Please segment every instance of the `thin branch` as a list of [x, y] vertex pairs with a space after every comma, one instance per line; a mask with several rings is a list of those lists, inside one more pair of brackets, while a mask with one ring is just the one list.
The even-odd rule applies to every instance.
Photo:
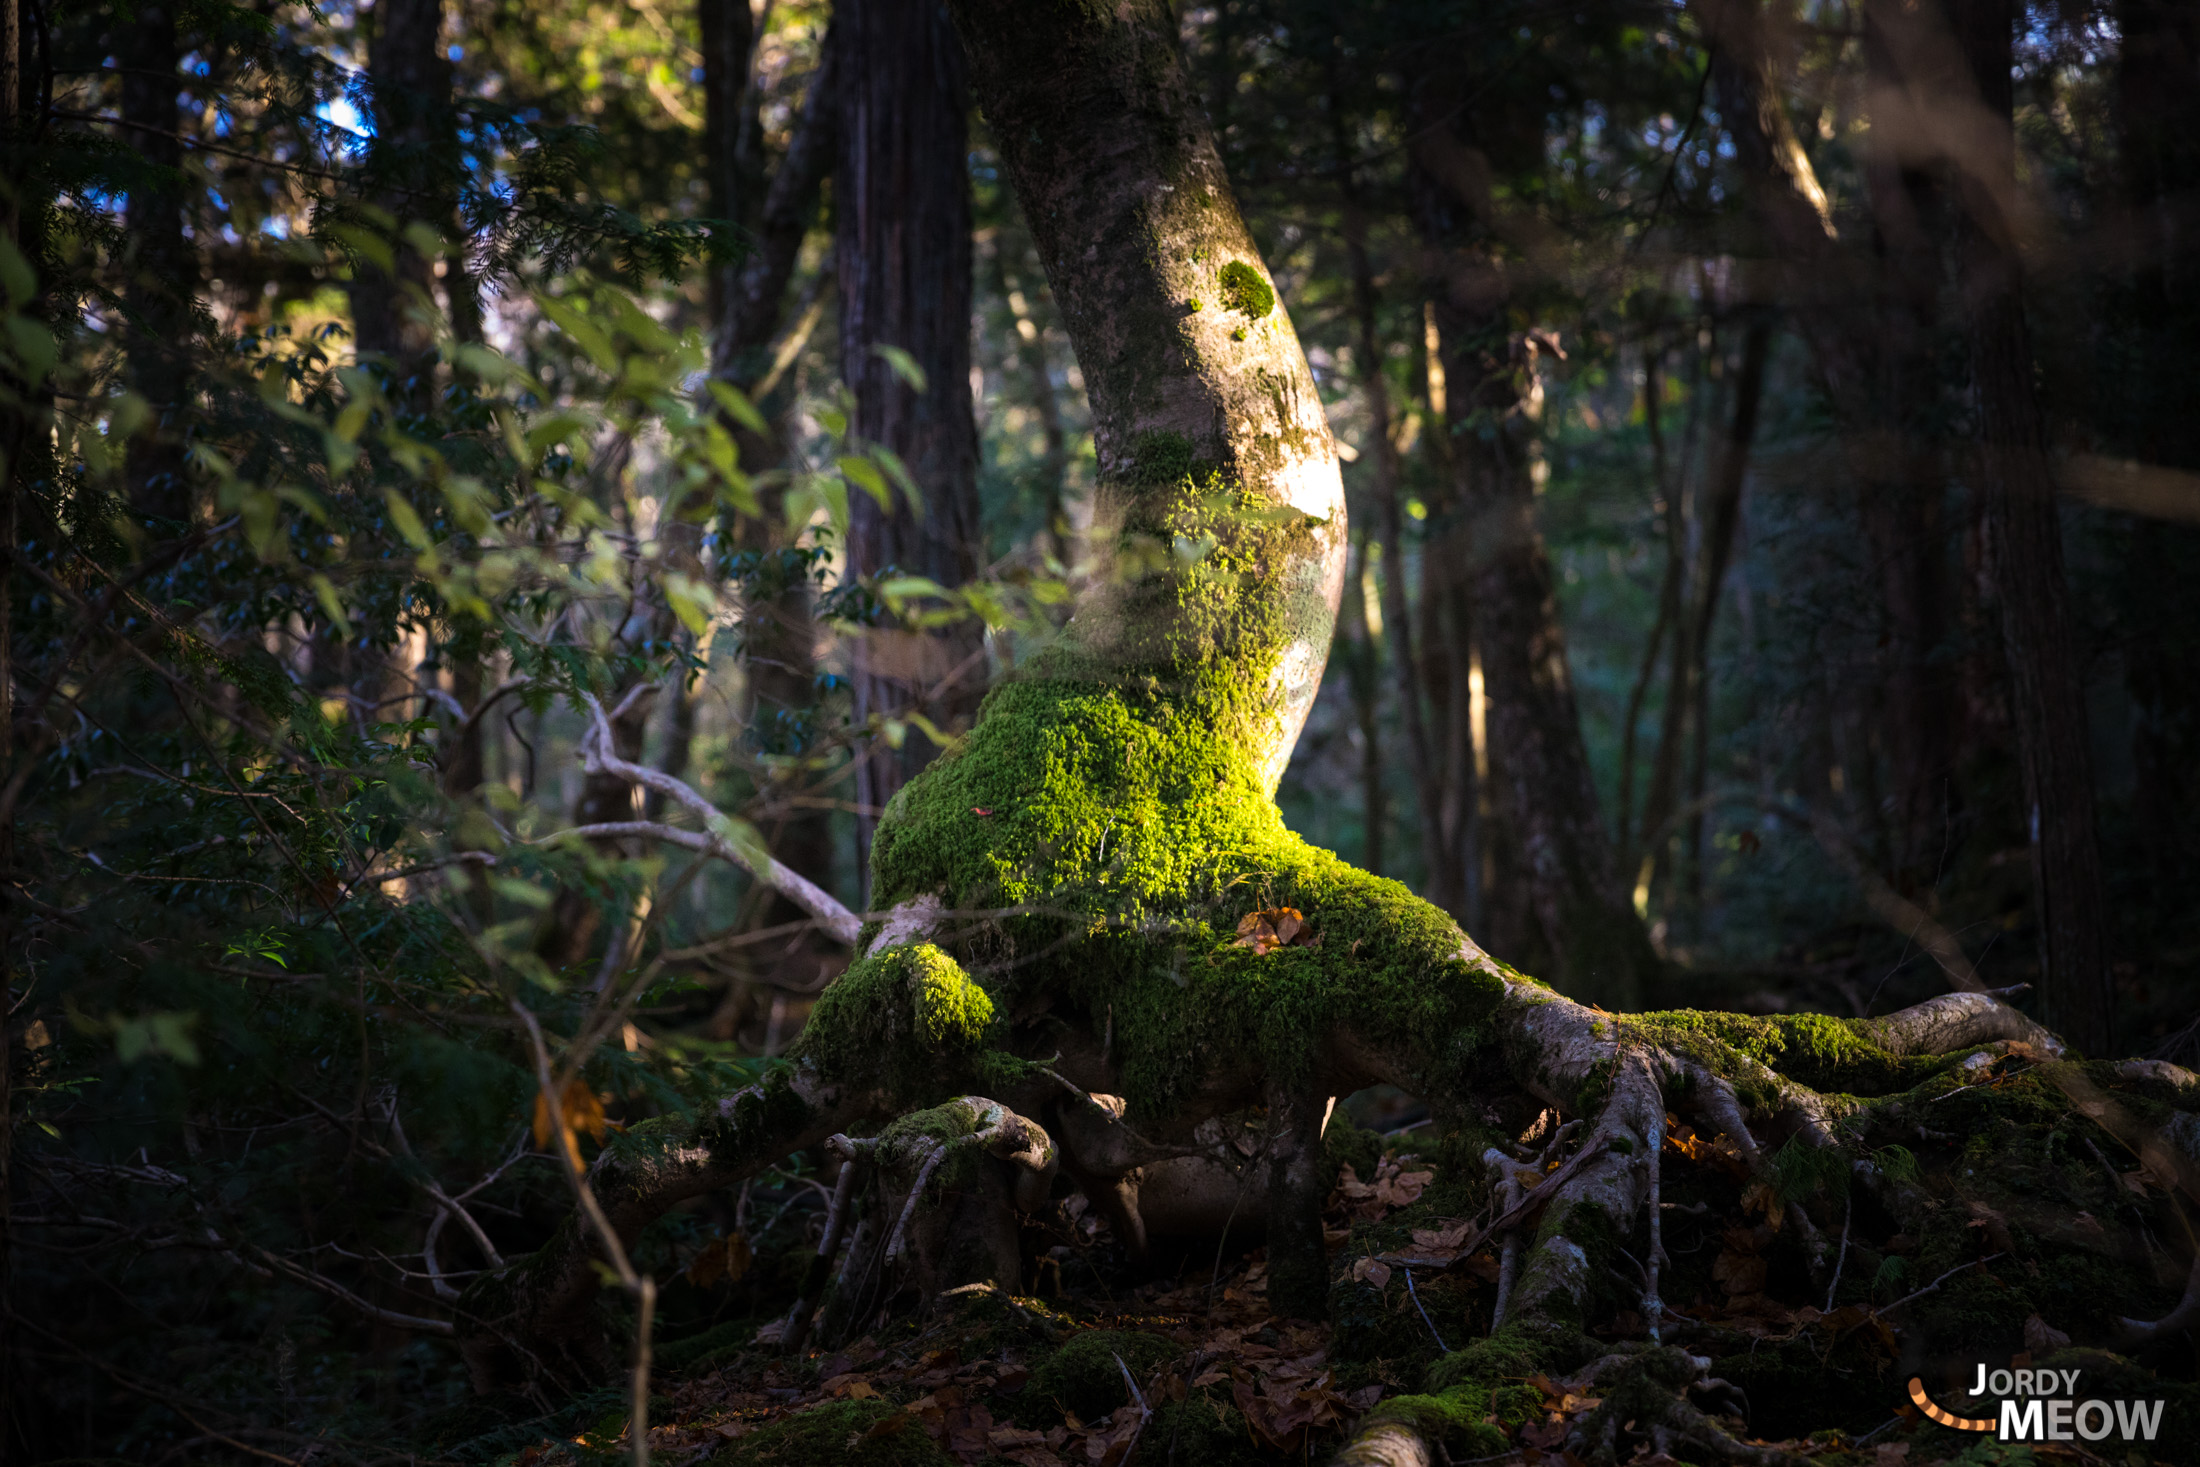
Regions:
[[616, 756], [608, 717], [594, 694], [579, 694], [592, 719], [592, 731], [582, 737], [579, 751], [587, 773], [608, 773], [657, 792], [681, 804], [703, 820], [708, 836], [667, 826], [648, 832], [660, 838], [714, 854], [735, 864], [813, 915], [834, 938], [853, 947], [863, 925], [858, 917], [829, 893], [777, 860], [692, 787], [680, 779]]
[[[649, 1459], [647, 1437], [648, 1384], [651, 1360], [649, 1341], [656, 1295], [655, 1280], [636, 1271], [619, 1237], [602, 1210], [580, 1166], [578, 1151], [553, 1078], [548, 1049], [540, 1026], [532, 1012], [513, 997], [508, 1004], [527, 1030], [535, 1058], [539, 1091], [548, 1115], [559, 1132], [558, 1152], [580, 1208], [599, 1237], [622, 1284], [635, 1295], [637, 1304], [637, 1335], [632, 1380], [629, 1430], [635, 1467], [647, 1467]], [[602, 710], [589, 700], [600, 720]]]

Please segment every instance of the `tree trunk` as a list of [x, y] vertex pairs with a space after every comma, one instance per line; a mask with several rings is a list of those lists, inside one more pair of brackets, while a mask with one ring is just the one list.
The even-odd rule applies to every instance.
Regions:
[[2105, 890], [2095, 829], [2095, 798], [2082, 681], [2072, 629], [2060, 527], [2022, 295], [2023, 273], [2008, 205], [2017, 190], [2010, 70], [2016, 15], [2008, 0], [1961, 0], [1954, 8], [1958, 37], [1993, 127], [1984, 135], [1981, 162], [1962, 178], [1968, 333], [1976, 410], [1976, 472], [1985, 510], [1991, 577], [1999, 604], [2036, 889], [2044, 1014], [2086, 1054], [2107, 1054], [2112, 1039], [2112, 998]]
[[447, 230], [453, 217], [456, 132], [451, 103], [451, 69], [442, 49], [442, 0], [379, 0], [372, 10], [368, 58], [375, 136], [369, 169], [378, 205], [394, 217], [389, 268], [365, 259], [358, 264], [351, 292], [357, 350], [382, 361], [395, 399], [417, 409], [434, 400], [435, 330], [425, 316], [433, 296], [431, 260], [403, 238], [404, 227], [416, 221]]
[[[1655, 615], [1623, 716], [1618, 793], [1618, 829], [1615, 843], [1621, 880], [1633, 881], [1636, 866], [1633, 819], [1636, 754], [1640, 716], [1666, 635], [1675, 634], [1681, 611], [1684, 561], [1676, 552], [1678, 538], [1673, 531], [1680, 487], [1669, 475], [1662, 415], [1664, 383], [1661, 346], [1652, 345], [1644, 353], [1644, 412], [1652, 453], [1652, 485], [1658, 508], [1666, 523], [1666, 553]], [[1640, 835], [1646, 842], [1652, 833], [1647, 813]]]
[[[1392, 430], [1384, 351], [1378, 328], [1378, 298], [1366, 240], [1366, 220], [1355, 175], [1347, 168], [1345, 234], [1352, 281], [1356, 366], [1369, 417], [1369, 438], [1373, 456], [1373, 484], [1382, 544], [1382, 611], [1411, 774], [1422, 799], [1418, 801], [1430, 899], [1463, 918], [1464, 897], [1457, 832], [1445, 829], [1443, 789], [1422, 707], [1421, 670], [1411, 631], [1401, 506], [1403, 472]], [[1446, 648], [1423, 637], [1420, 648], [1427, 657], [1446, 656]], [[1437, 579], [1424, 572], [1424, 597], [1442, 595], [1434, 586]], [[1336, 147], [1340, 163], [1346, 154], [1341, 137]], [[1342, 109], [1332, 100], [1333, 116]]]
[[[1454, 415], [1467, 425], [1455, 435], [1456, 493], [1472, 530], [1472, 557], [1464, 579], [1472, 606], [1487, 698], [1494, 802], [1508, 838], [1517, 845], [1526, 901], [1562, 992], [1616, 1009], [1636, 1005], [1656, 971], [1657, 959], [1613, 867], [1613, 851], [1600, 817], [1572, 689], [1549, 559], [1536, 520], [1536, 489], [1531, 462], [1539, 403], [1535, 338], [1508, 334], [1501, 274], [1492, 262], [1473, 253], [1457, 204], [1433, 185], [1424, 190], [1424, 232], [1432, 248], [1447, 252], [1447, 277], [1436, 310]], [[1439, 146], [1464, 147], [1439, 124]]]
[[1756, 432], [1772, 333], [1770, 321], [1760, 312], [1753, 316], [1745, 332], [1730, 421], [1717, 465], [1707, 483], [1702, 511], [1702, 541], [1688, 631], [1692, 737], [1687, 825], [1687, 894], [1690, 911], [1700, 917], [1703, 878], [1707, 852], [1705, 842], [1710, 713], [1709, 646], [1738, 528], [1748, 461]]
[[[1012, 313], [1011, 350], [1025, 379], [1030, 400], [1040, 422], [1042, 438], [1039, 495], [1046, 517], [1045, 537], [1055, 562], [1068, 569], [1074, 556], [1067, 513], [1068, 436], [1059, 398], [1054, 383], [1043, 321], [1034, 313], [1021, 266], [1027, 258], [1025, 235], [1005, 222], [995, 233], [990, 255], [995, 288]], [[1009, 266], [1011, 252], [1019, 262], [1016, 268]]]
[[133, 324], [128, 340], [129, 382], [152, 409], [153, 422], [128, 444], [125, 472], [134, 513], [139, 519], [159, 522], [155, 539], [178, 534], [192, 513], [182, 418], [189, 408], [189, 358], [199, 261], [185, 230], [186, 189], [178, 101], [181, 48], [173, 2], [139, 6], [122, 27], [117, 46], [126, 68], [120, 85], [124, 137], [138, 156], [138, 182], [130, 189], [125, 222], [128, 239], [125, 309]]
[[[982, 540], [976, 497], [977, 438], [969, 387], [972, 257], [964, 61], [939, 0], [856, 0], [838, 10], [834, 23], [843, 81], [836, 207], [842, 371], [854, 399], [853, 434], [900, 457], [922, 497], [913, 505], [896, 489], [888, 506], [860, 492], [851, 495], [845, 576], [868, 579], [892, 569], [954, 588], [974, 579]], [[983, 628], [967, 622], [933, 632], [879, 623], [856, 643], [853, 683], [855, 721], [898, 721], [916, 713], [949, 734], [966, 728], [986, 685]], [[878, 813], [937, 750], [926, 734], [911, 726], [896, 748], [883, 738], [864, 754], [857, 769], [858, 840], [867, 855]], [[900, 350], [920, 370], [922, 387], [904, 377], [884, 348]]]
[[[2200, 335], [2200, 240], [2194, 233], [2194, 199], [2200, 199], [2200, 88], [2191, 84], [2200, 66], [2200, 8], [2173, 0], [2124, 0], [2116, 8], [2119, 37], [2114, 117], [2135, 252], [2122, 335], [2137, 346], [2137, 360], [2117, 393], [2128, 415], [2119, 432], [2122, 449], [2140, 462], [2188, 470], [2200, 469], [2200, 377], [2185, 364], [2193, 340]], [[2200, 529], [2147, 519], [2123, 527], [2128, 547], [2120, 598], [2129, 686], [2135, 708], [2132, 754], [2136, 786], [2133, 804], [2156, 913], [2178, 911], [2200, 874], [2200, 841], [2187, 814], [2200, 800], [2200, 596]]]
[[1384, 827], [1388, 818], [1381, 733], [1379, 671], [1382, 651], [1366, 594], [1368, 541], [1364, 532], [1358, 536], [1346, 579], [1341, 609], [1339, 645], [1344, 649], [1348, 682], [1361, 741], [1361, 778], [1363, 826], [1362, 866], [1379, 875], [1384, 866]]
[[[712, 375], [747, 395], [762, 391], [774, 366], [775, 344], [785, 331], [789, 287], [804, 238], [816, 222], [823, 181], [834, 160], [840, 130], [840, 32], [829, 32], [786, 150], [765, 184], [752, 74], [755, 40], [746, 0], [700, 0], [705, 62], [706, 154], [714, 211], [749, 231], [753, 248], [744, 258], [712, 270], [711, 297]], [[809, 556], [790, 540], [777, 488], [765, 487], [760, 515], [740, 518], [729, 533], [740, 550], [759, 558], [742, 613], [743, 720], [756, 753], [808, 754], [818, 722], [817, 639]], [[832, 870], [832, 824], [823, 812], [793, 803], [819, 783], [818, 771], [799, 763], [783, 779], [760, 790], [762, 827], [773, 854], [796, 870], [821, 873]], [[806, 991], [815, 987], [821, 967], [841, 962], [841, 955], [814, 933], [773, 947], [763, 966], [766, 981]], [[759, 411], [775, 429], [761, 433], [729, 421], [744, 471], [755, 477], [783, 465], [786, 445], [776, 427], [784, 413], [783, 393], [767, 392]], [[759, 928], [801, 921], [806, 914], [778, 893], [761, 893], [748, 920]], [[671, 752], [684, 762], [694, 729], [695, 699], [682, 695], [674, 707]]]

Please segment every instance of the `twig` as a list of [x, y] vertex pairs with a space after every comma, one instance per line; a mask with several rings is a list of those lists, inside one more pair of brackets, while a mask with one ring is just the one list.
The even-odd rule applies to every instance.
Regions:
[[656, 1294], [654, 1279], [637, 1272], [581, 1170], [577, 1146], [554, 1083], [548, 1050], [536, 1016], [514, 997], [507, 1002], [528, 1031], [535, 1057], [541, 1102], [559, 1130], [559, 1154], [580, 1208], [599, 1236], [623, 1285], [637, 1297], [637, 1335], [633, 1366], [630, 1430], [634, 1467], [647, 1467], [649, 1459], [647, 1439], [648, 1382], [650, 1367], [649, 1337]]
[[862, 925], [857, 916], [830, 894], [776, 859], [700, 793], [676, 777], [617, 757], [608, 717], [594, 694], [579, 694], [592, 719], [592, 730], [581, 739], [579, 752], [588, 773], [609, 773], [667, 796], [700, 817], [710, 834], [707, 838], [688, 832], [657, 837], [685, 844], [706, 838], [710, 844], [697, 846], [741, 866], [818, 919], [828, 932], [844, 943], [854, 946]]
[[1424, 1307], [1419, 1300], [1411, 1267], [1407, 1266], [1401, 1269], [1405, 1277], [1409, 1294], [1431, 1335], [1444, 1353], [1450, 1353], [1449, 1347], [1442, 1339]]
[[1828, 1292], [1825, 1312], [1830, 1314], [1834, 1310], [1836, 1294], [1845, 1259], [1849, 1238], [1849, 1231], [1853, 1205], [1853, 1194], [1844, 1197], [1844, 1218], [1836, 1266]]
[[1999, 1252], [1962, 1264], [1949, 1270], [1924, 1287], [1891, 1303], [1873, 1311], [1872, 1318], [1876, 1319], [1938, 1289], [1948, 1278], [1967, 1269], [1988, 1263], [2005, 1255]]
[[947, 1155], [949, 1148], [946, 1143], [936, 1143], [922, 1164], [887, 1244], [884, 1259], [890, 1264], [896, 1262], [902, 1253], [907, 1229], [920, 1199], [934, 1172]]
[[1450, 1268], [1460, 1267], [1489, 1238], [1515, 1225], [1529, 1212], [1557, 1195], [1557, 1190], [1592, 1157], [1602, 1154], [1608, 1148], [1593, 1141], [1587, 1144], [1554, 1173], [1547, 1176], [1488, 1226], [1463, 1245], [1456, 1260], [1446, 1266]]

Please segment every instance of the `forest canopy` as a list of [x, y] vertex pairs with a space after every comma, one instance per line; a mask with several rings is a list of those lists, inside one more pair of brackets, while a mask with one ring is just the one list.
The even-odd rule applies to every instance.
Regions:
[[385, 0], [0, 2], [0, 1463], [986, 1464], [1673, 1467], [2200, 1460], [2200, 247], [2200, 8], [2167, 0], [1122, 0]]

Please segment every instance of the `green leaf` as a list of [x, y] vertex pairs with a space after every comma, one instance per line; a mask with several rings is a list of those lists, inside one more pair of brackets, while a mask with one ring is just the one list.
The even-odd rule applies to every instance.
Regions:
[[768, 433], [767, 422], [748, 397], [732, 384], [715, 378], [706, 382], [707, 391], [723, 412], [750, 431], [759, 434]]
[[608, 334], [585, 316], [576, 305], [554, 296], [538, 293], [535, 298], [539, 307], [578, 347], [593, 365], [606, 372], [614, 371], [618, 364], [618, 355]]
[[888, 363], [892, 370], [914, 391], [920, 394], [927, 390], [927, 375], [911, 354], [902, 348], [879, 342], [872, 347], [873, 352]]
[[892, 491], [876, 464], [867, 458], [854, 455], [844, 455], [836, 459], [836, 465], [849, 481], [867, 492], [884, 511], [892, 512]]
[[426, 551], [432, 547], [433, 542], [419, 514], [403, 495], [393, 489], [386, 492], [385, 497], [392, 525], [405, 540], [417, 550]]

